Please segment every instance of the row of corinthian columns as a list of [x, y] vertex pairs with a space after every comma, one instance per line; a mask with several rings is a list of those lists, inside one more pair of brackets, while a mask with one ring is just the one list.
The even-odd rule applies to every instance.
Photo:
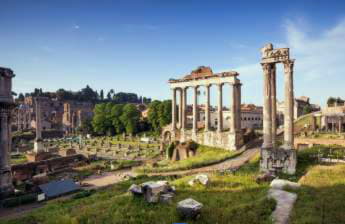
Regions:
[[[276, 133], [277, 127], [276, 120], [277, 122], [276, 116], [277, 110], [276, 105], [276, 67], [275, 63], [262, 63], [264, 74], [264, 95], [263, 126], [264, 131], [263, 142], [263, 148], [272, 148], [276, 147]], [[293, 70], [294, 60], [287, 60], [283, 62], [284, 66], [284, 83], [285, 93], [284, 126], [284, 143], [283, 147], [287, 149], [293, 149], [293, 129], [294, 109], [293, 111], [294, 104], [293, 81]]]
[[[199, 115], [198, 108], [198, 86], [189, 87], [187, 86], [183, 88], [172, 88], [172, 129], [175, 130], [177, 129], [177, 123], [179, 123], [179, 127], [181, 130], [185, 130], [187, 126], [186, 109], [187, 111], [187, 88], [193, 88], [193, 116], [192, 129], [195, 134], [197, 131], [197, 123]], [[233, 92], [232, 95], [231, 118], [230, 125], [230, 131], [235, 132], [241, 129], [241, 84], [237, 83], [232, 85]], [[223, 83], [217, 85], [218, 91], [218, 108], [217, 112], [218, 118], [217, 129], [218, 133], [223, 131]], [[211, 127], [210, 120], [210, 89], [211, 85], [206, 85], [206, 93], [205, 116], [205, 131], [210, 131]], [[180, 91], [179, 98], [179, 111], [177, 111], [177, 105], [176, 101], [177, 95], [177, 91]], [[179, 118], [179, 122], [177, 122], [177, 113]]]

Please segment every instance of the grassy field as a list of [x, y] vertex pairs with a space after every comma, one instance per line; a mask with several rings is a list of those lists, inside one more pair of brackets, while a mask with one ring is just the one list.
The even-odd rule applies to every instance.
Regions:
[[166, 172], [171, 171], [186, 170], [205, 166], [217, 163], [236, 156], [240, 154], [235, 151], [230, 151], [218, 148], [201, 145], [199, 145], [197, 149], [197, 154], [193, 157], [189, 157], [188, 159], [172, 162], [174, 161], [165, 160], [158, 162], [158, 167], [147, 166], [141, 167], [134, 170], [139, 173]]
[[22, 154], [18, 154], [20, 155], [12, 155], [11, 158], [11, 162], [10, 160], [11, 165], [22, 164], [28, 162], [26, 156]]
[[[162, 180], [163, 178], [156, 177], [152, 178], [142, 176], [135, 179], [120, 183], [101, 191], [95, 193], [88, 197], [77, 199], [59, 199], [48, 202], [47, 205], [42, 208], [35, 210], [24, 217], [11, 220], [6, 220], [0, 221], [1, 224], [34, 224], [38, 223], [43, 224], [98, 224], [102, 223], [123, 224], [171, 224], [177, 222], [186, 222], [189, 224], [226, 224], [230, 223], [243, 224], [262, 224], [271, 223], [270, 219], [270, 215], [275, 205], [274, 201], [266, 199], [266, 195], [268, 188], [267, 184], [259, 185], [254, 181], [257, 174], [257, 160], [255, 160], [245, 166], [234, 174], [216, 174], [210, 175], [210, 184], [207, 186], [197, 185], [192, 187], [186, 184], [191, 177], [190, 176], [174, 179], [169, 179], [170, 183], [176, 187], [177, 191], [172, 204], [148, 204], [141, 198], [133, 198], [127, 191], [128, 187], [133, 183], [141, 183], [148, 180]], [[201, 217], [196, 221], [179, 219], [176, 209], [177, 202], [190, 197], [204, 204]]]

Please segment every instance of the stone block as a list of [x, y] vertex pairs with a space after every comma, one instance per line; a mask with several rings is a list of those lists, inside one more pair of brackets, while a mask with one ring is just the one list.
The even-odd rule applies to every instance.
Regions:
[[202, 209], [203, 205], [197, 201], [191, 198], [189, 198], [179, 202], [177, 205], [177, 210], [182, 219], [195, 219], [199, 217]]

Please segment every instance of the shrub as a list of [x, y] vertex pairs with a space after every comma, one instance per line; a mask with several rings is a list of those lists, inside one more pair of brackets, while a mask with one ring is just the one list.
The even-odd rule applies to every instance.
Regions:
[[34, 202], [37, 200], [37, 194], [33, 193], [35, 194], [28, 194], [11, 198], [7, 199], [5, 199], [2, 203], [3, 207], [10, 208], [8, 207], [13, 207]]

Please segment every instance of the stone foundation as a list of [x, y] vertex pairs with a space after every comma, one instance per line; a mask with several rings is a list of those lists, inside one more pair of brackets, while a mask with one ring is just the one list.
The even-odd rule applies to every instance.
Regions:
[[296, 170], [296, 165], [297, 161], [296, 154], [296, 150], [292, 149], [288, 149], [280, 148], [272, 149], [262, 148], [261, 150], [260, 169], [261, 171], [268, 172], [268, 171], [273, 172], [277, 171], [278, 172], [282, 172], [288, 174], [294, 174]]
[[198, 132], [196, 133], [191, 130], [184, 130], [179, 134], [179, 138], [175, 138], [175, 139], [181, 141], [179, 142], [184, 142], [190, 140], [192, 140], [200, 144], [209, 146], [222, 148], [230, 150], [236, 150], [240, 148], [243, 144], [243, 138], [241, 132], [218, 132], [212, 131]]

